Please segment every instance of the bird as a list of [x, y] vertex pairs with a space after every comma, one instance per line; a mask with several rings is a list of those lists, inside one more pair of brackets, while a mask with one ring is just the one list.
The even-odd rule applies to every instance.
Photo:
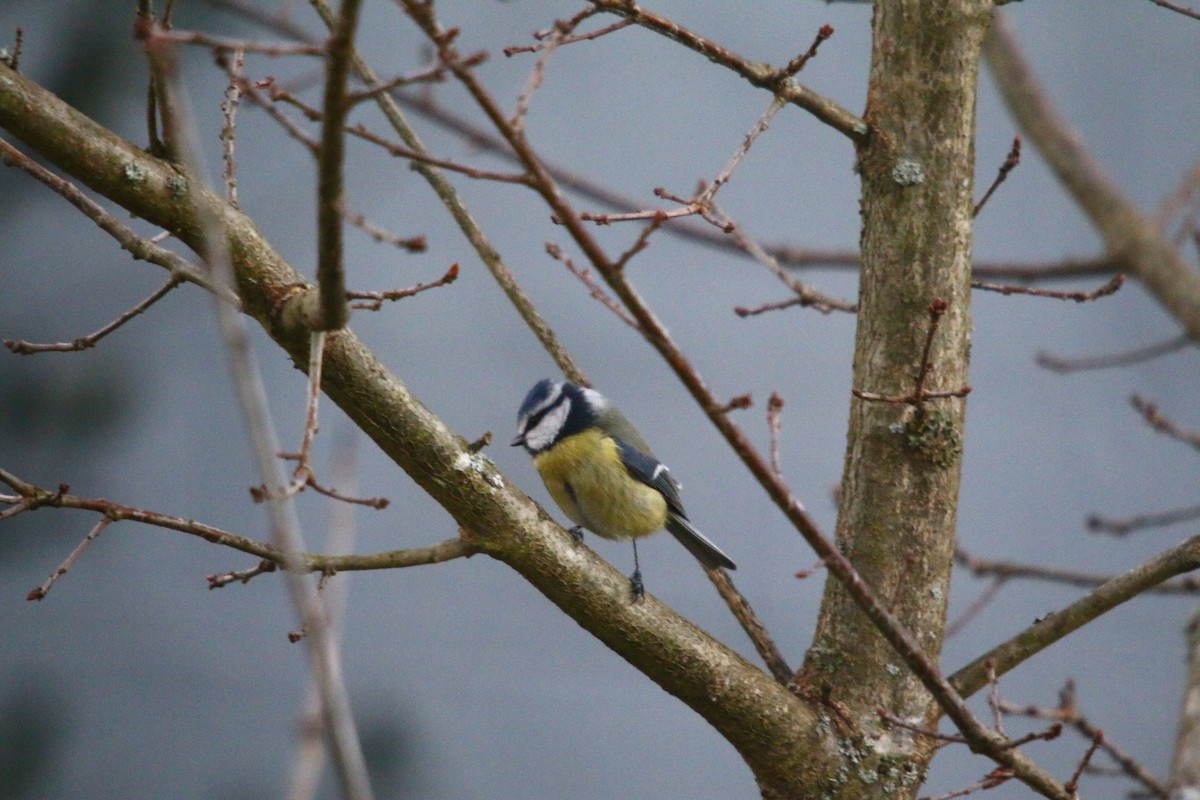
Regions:
[[644, 598], [644, 587], [637, 557], [636, 539], [665, 528], [708, 570], [736, 569], [735, 562], [690, 523], [679, 498], [680, 485], [653, 453], [643, 437], [609, 400], [596, 390], [567, 381], [544, 379], [532, 386], [518, 410], [517, 434], [510, 445], [525, 447], [552, 498], [575, 526], [570, 533], [581, 541], [584, 528], [606, 539], [633, 541], [635, 570], [629, 581], [634, 602]]

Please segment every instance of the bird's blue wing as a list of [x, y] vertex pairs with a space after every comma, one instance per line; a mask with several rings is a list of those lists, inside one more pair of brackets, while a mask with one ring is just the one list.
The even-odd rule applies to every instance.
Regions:
[[670, 474], [669, 469], [655, 458], [640, 451], [619, 439], [614, 439], [623, 464], [634, 478], [656, 490], [664, 496], [671, 511], [678, 515], [687, 518], [680, 500], [678, 484]]

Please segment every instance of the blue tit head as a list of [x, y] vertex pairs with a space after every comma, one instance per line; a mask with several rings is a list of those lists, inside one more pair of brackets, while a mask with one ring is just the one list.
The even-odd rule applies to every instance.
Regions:
[[519, 408], [517, 434], [510, 445], [522, 445], [531, 455], [537, 455], [564, 438], [597, 425], [602, 414], [611, 406], [604, 397], [594, 390], [578, 386], [570, 382], [544, 379], [533, 386]]

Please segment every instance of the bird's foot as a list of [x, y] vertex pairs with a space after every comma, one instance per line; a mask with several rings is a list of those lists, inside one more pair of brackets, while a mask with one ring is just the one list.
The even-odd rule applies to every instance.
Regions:
[[640, 570], [635, 570], [630, 579], [631, 602], [635, 604], [644, 600], [645, 596], [645, 590]]

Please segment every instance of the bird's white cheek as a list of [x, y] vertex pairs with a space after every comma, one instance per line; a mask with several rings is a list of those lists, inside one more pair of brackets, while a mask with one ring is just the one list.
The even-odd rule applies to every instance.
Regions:
[[554, 440], [565, 422], [569, 409], [569, 403], [561, 403], [542, 418], [537, 425], [527, 431], [525, 435], [525, 441], [528, 447], [535, 452], [540, 451], [549, 446]]

